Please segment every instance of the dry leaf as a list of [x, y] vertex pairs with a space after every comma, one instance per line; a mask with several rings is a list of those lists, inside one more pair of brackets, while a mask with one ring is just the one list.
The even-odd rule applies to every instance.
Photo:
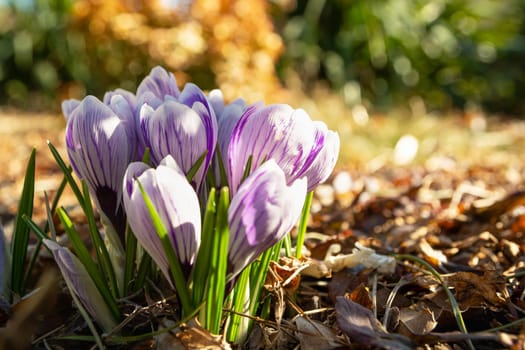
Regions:
[[399, 317], [404, 326], [413, 334], [421, 335], [430, 333], [437, 325], [437, 318], [434, 313], [430, 308], [423, 304], [414, 304], [409, 307], [400, 309], [400, 313]]
[[[324, 261], [311, 260], [308, 267], [303, 270], [302, 274], [316, 278], [327, 277], [331, 276], [332, 271], [337, 272], [346, 268], [350, 268], [362, 265], [367, 268], [377, 269], [379, 273], [388, 274], [394, 273], [396, 261], [393, 257], [378, 254], [372, 249], [364, 246], [358, 242], [356, 242], [352, 253], [332, 256], [333, 255], [328, 255]], [[329, 250], [333, 252], [337, 252], [337, 250]]]
[[389, 334], [383, 327], [370, 310], [340, 295], [337, 299], [335, 307], [336, 311], [337, 322], [342, 331], [348, 336], [350, 341], [353, 343], [369, 346], [374, 346], [383, 349], [407, 350], [412, 349], [411, 341], [406, 337], [396, 334]]
[[296, 319], [297, 335], [300, 342], [301, 350], [324, 350], [333, 349], [349, 345], [336, 335], [333, 328], [325, 325], [323, 323], [300, 316]]
[[447, 284], [454, 289], [456, 298], [462, 309], [465, 310], [471, 307], [488, 307], [495, 310], [499, 310], [507, 303], [505, 287], [505, 277], [493, 270], [485, 270], [482, 276], [469, 272], [459, 272], [446, 276]]
[[[199, 323], [194, 319], [187, 324], [183, 324], [172, 333], [172, 332], [167, 331], [156, 337], [157, 341], [157, 345], [156, 349], [161, 350], [197, 350], [201, 349], [208, 350], [231, 350], [231, 346], [223, 340], [223, 337], [219, 335], [213, 335], [207, 330], [201, 327]], [[165, 327], [169, 327], [175, 323], [172, 321], [167, 320], [163, 322]]]

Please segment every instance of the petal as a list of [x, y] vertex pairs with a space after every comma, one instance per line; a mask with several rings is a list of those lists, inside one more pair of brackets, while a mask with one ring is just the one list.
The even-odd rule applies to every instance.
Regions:
[[166, 95], [177, 97], [179, 96], [180, 92], [178, 88], [176, 80], [173, 74], [168, 72], [163, 68], [159, 66], [155, 66], [151, 71], [149, 75], [145, 77], [139, 85], [137, 89], [137, 96], [139, 97], [143, 95], [144, 93], [149, 92], [162, 101], [163, 101]]
[[183, 268], [188, 272], [193, 262], [200, 243], [201, 224], [200, 217], [200, 210], [197, 195], [172, 157], [168, 155], [156, 169], [150, 168], [146, 165], [138, 162], [130, 164], [126, 173], [124, 185], [124, 206], [128, 215], [128, 221], [136, 237], [157, 264], [168, 280], [170, 280], [168, 261], [160, 240], [155, 230], [149, 213], [140, 190], [136, 181], [140, 182], [152, 202], [169, 234], [171, 241]]
[[62, 110], [63, 113], [66, 119], [67, 120], [68, 120], [72, 113], [80, 103], [80, 101], [75, 99], [70, 99], [63, 101], [61, 106]]
[[101, 187], [106, 187], [120, 194], [122, 178], [127, 166], [134, 156], [134, 148], [135, 138], [131, 135], [129, 126], [108, 107], [94, 97], [88, 95], [77, 108], [68, 122], [66, 130], [66, 144], [69, 157], [79, 177], [85, 179], [89, 186], [94, 190]]
[[311, 162], [306, 163], [305, 170], [301, 175], [306, 177], [308, 180], [308, 191], [312, 191], [317, 185], [324, 182], [330, 175], [332, 173], [338, 158], [340, 147], [340, 141], [339, 136], [335, 131], [327, 130], [323, 137], [322, 146], [320, 150], [312, 160]]
[[200, 116], [205, 127], [208, 153], [206, 157], [206, 169], [211, 161], [216, 146], [218, 129], [216, 116], [214, 111], [205, 95], [199, 87], [191, 83], [185, 84], [185, 86], [178, 100], [190, 107]]
[[292, 228], [299, 218], [306, 194], [306, 179], [297, 180], [288, 186], [284, 173], [274, 160], [269, 160], [254, 171], [242, 184], [232, 199], [228, 213], [230, 232], [229, 257], [229, 277], [233, 278], [265, 251], [282, 239], [287, 232]]
[[234, 129], [228, 152], [229, 170], [232, 190], [234, 193], [244, 175], [244, 168], [250, 156], [252, 156], [250, 173], [268, 159], [274, 159], [283, 170], [290, 181], [295, 173], [301, 169], [314, 143], [315, 129], [308, 115], [302, 110], [293, 110], [289, 105], [271, 105], [266, 107], [253, 110], [247, 110]]
[[67, 283], [80, 300], [88, 312], [102, 327], [107, 333], [117, 325], [109, 308], [98, 289], [90, 277], [87, 271], [78, 258], [67, 249], [50, 240], [46, 239], [43, 242], [51, 251], [56, 262], [63, 276]]
[[[339, 140], [338, 135], [327, 129], [325, 123], [312, 121], [307, 113], [301, 109], [293, 109], [287, 105], [272, 105], [265, 107], [260, 106], [247, 109], [234, 128], [228, 150], [228, 174], [233, 194], [239, 185], [245, 172], [244, 168], [251, 155], [252, 159], [250, 173], [268, 159], [274, 159], [283, 170], [289, 183], [304, 176], [308, 177], [308, 189], [312, 190], [316, 185], [327, 178], [332, 170], [338, 155]], [[328, 159], [319, 159], [326, 156]]]
[[123, 98], [126, 102], [126, 103], [132, 111], [134, 115], [137, 105], [137, 101], [136, 97], [132, 92], [122, 89], [119, 88], [112, 91], [109, 91], [104, 94], [103, 102], [107, 105], [110, 106], [112, 105], [112, 100], [115, 96], [119, 96]]
[[[151, 158], [154, 164], [159, 164], [160, 160], [169, 155], [173, 157], [177, 163], [186, 174], [189, 171], [203, 153], [207, 151], [209, 144], [206, 129], [202, 119], [199, 114], [186, 105], [171, 100], [167, 100], [156, 110], [146, 107], [142, 107], [140, 116], [141, 122], [141, 128], [146, 146], [150, 148], [151, 154]], [[204, 178], [207, 166], [200, 168], [194, 178], [194, 182], [199, 186]]]

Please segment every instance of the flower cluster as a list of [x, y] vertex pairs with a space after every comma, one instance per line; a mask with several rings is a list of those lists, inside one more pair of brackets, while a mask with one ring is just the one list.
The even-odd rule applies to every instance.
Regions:
[[[206, 94], [196, 85], [189, 83], [180, 91], [174, 76], [157, 66], [140, 84], [135, 94], [119, 89], [106, 93], [102, 101], [92, 96], [85, 97], [82, 101], [70, 100], [63, 102], [62, 109], [67, 119], [66, 142], [68, 155], [77, 176], [84, 180], [109, 229], [107, 234], [116, 233], [111, 242], [123, 245], [127, 222], [138, 240], [166, 277], [170, 281], [168, 258], [153, 224], [143, 192], [147, 194], [167, 231], [169, 238], [183, 271], [187, 276], [192, 268], [201, 243], [202, 215], [207, 192], [211, 187], [229, 186], [231, 199], [228, 213], [229, 243], [227, 273], [230, 281], [265, 251], [281, 240], [298, 221], [307, 192], [312, 190], [329, 176], [335, 165], [339, 150], [339, 136], [322, 122], [312, 121], [305, 111], [282, 104], [266, 105], [259, 103], [247, 105], [241, 98], [226, 105], [218, 89]], [[149, 156], [143, 157], [147, 149]]]

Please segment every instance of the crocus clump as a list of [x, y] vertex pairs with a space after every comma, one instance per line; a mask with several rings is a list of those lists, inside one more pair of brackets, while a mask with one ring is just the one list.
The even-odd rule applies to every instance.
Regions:
[[[69, 158], [78, 177], [85, 180], [98, 208], [114, 226], [123, 243], [126, 224], [171, 284], [173, 275], [169, 258], [156, 228], [147, 200], [151, 203], [166, 231], [185, 278], [190, 278], [202, 243], [201, 236], [208, 214], [205, 201], [209, 188], [229, 186], [227, 219], [229, 235], [228, 250], [217, 254], [227, 254], [227, 282], [232, 284], [243, 270], [264, 252], [279, 242], [299, 220], [307, 193], [326, 180], [334, 168], [339, 152], [339, 136], [322, 122], [312, 121], [305, 111], [282, 104], [266, 105], [259, 103], [248, 105], [240, 98], [226, 105], [220, 90], [213, 90], [207, 95], [196, 85], [189, 83], [180, 91], [174, 75], [156, 66], [140, 84], [135, 93], [119, 89], [106, 94], [102, 102], [91, 95], [80, 101], [74, 100], [64, 101], [62, 108], [67, 119], [66, 144]], [[58, 262], [62, 254], [53, 244], [49, 244]]]

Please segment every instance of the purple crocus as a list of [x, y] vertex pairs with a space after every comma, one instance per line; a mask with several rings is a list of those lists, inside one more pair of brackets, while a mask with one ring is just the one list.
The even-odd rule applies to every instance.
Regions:
[[301, 109], [294, 109], [284, 104], [264, 106], [256, 105], [248, 107], [233, 129], [228, 151], [228, 175], [232, 192], [236, 191], [242, 180], [246, 165], [250, 157], [252, 157], [250, 171], [251, 173], [266, 160], [273, 159], [283, 170], [289, 183], [304, 176], [308, 179], [308, 192], [328, 178], [334, 167], [339, 153], [339, 137], [336, 132], [328, 130], [325, 124], [319, 121], [312, 121], [307, 113]]
[[281, 240], [292, 228], [300, 216], [306, 194], [307, 184], [306, 178], [295, 180], [289, 186], [283, 171], [272, 158], [259, 166], [241, 185], [231, 201], [228, 213], [229, 227], [230, 231], [228, 261], [229, 261], [228, 276], [230, 281], [236, 277], [245, 267], [256, 259], [265, 251]]
[[123, 243], [126, 222], [124, 212], [121, 204], [121, 196], [123, 176], [129, 163], [135, 160], [136, 154], [136, 145], [135, 122], [133, 110], [127, 99], [118, 93], [108, 99], [108, 106], [93, 96], [87, 96], [81, 101], [69, 100], [63, 102], [63, 111], [67, 119], [66, 136], [66, 142], [67, 152], [73, 168], [78, 177], [86, 181], [89, 190], [102, 214], [113, 227]]
[[110, 331], [116, 326], [116, 322], [109, 308], [84, 266], [77, 257], [70, 252], [67, 248], [63, 247], [51, 240], [47, 239], [42, 241], [52, 253], [64, 279], [68, 285], [78, 297], [84, 307], [88, 312], [106, 332]]
[[141, 184], [157, 211], [167, 231], [183, 270], [188, 273], [194, 261], [196, 253], [200, 244], [201, 230], [201, 219], [199, 203], [196, 193], [175, 161], [171, 156], [166, 156], [155, 169], [141, 162], [135, 162], [130, 164], [125, 175], [125, 180], [123, 186], [124, 207], [128, 216], [128, 222], [137, 239], [156, 263], [170, 282], [169, 264], [160, 239], [156, 233], [152, 220], [137, 182]]
[[155, 67], [140, 85], [137, 91], [137, 96], [139, 103], [139, 114], [141, 135], [146, 147], [150, 148], [151, 160], [155, 166], [166, 156], [171, 155], [186, 175], [201, 156], [206, 153], [204, 161], [192, 180], [194, 187], [199, 190], [211, 162], [214, 153], [217, 140], [217, 120], [213, 109], [203, 92], [195, 84], [187, 83], [181, 92], [177, 89], [175, 78], [160, 67]]

